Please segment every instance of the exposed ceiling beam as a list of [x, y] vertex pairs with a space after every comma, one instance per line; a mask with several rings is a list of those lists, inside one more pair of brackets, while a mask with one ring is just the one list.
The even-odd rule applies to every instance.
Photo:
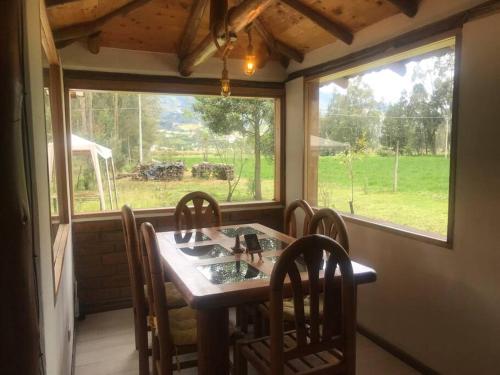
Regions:
[[53, 35], [48, 19], [46, 11], [46, 7], [44, 1], [40, 1], [40, 17], [41, 37], [41, 41], [44, 52], [48, 62], [51, 65], [60, 65], [60, 61], [58, 53], [56, 47]]
[[98, 32], [89, 36], [87, 40], [87, 46], [90, 52], [94, 54], [98, 54], [100, 50], [101, 44], [101, 36], [102, 32], [98, 30]]
[[183, 57], [188, 54], [191, 48], [195, 38], [201, 21], [207, 5], [208, 0], [194, 0], [193, 4], [191, 8], [190, 14], [185, 26], [178, 52], [179, 57]]
[[[229, 31], [236, 34], [243, 29], [264, 11], [274, 0], [246, 0], [229, 10], [227, 25]], [[215, 53], [217, 49], [213, 41], [212, 35], [209, 33], [195, 48], [195, 49], [179, 61], [179, 73], [184, 76], [189, 76], [195, 66], [200, 64]], [[223, 25], [220, 25], [216, 32], [219, 37], [224, 33], [224, 29]], [[224, 44], [224, 39], [220, 39], [220, 45]]]
[[253, 21], [253, 25], [257, 31], [261, 36], [270, 50], [275, 51], [284, 56], [290, 59], [292, 59], [300, 63], [303, 62], [304, 57], [303, 53], [288, 45], [275, 39], [274, 37], [267, 29], [259, 18], [257, 18]]
[[403, 13], [409, 17], [414, 17], [416, 14], [418, 10], [418, 2], [415, 0], [389, 0], [390, 2], [400, 9]]
[[79, 0], [46, 0], [46, 3], [47, 7], [64, 4], [77, 1]]
[[76, 40], [80, 38], [89, 36], [101, 30], [104, 25], [112, 19], [118, 16], [123, 16], [136, 9], [151, 1], [152, 0], [134, 0], [121, 7], [116, 9], [109, 13], [95, 20], [88, 22], [69, 26], [54, 31], [54, 38], [57, 42], [65, 40]]
[[347, 44], [351, 44], [353, 40], [353, 34], [345, 26], [326, 17], [322, 14], [298, 0], [279, 0], [308, 18], [312, 21], [335, 37], [341, 40]]

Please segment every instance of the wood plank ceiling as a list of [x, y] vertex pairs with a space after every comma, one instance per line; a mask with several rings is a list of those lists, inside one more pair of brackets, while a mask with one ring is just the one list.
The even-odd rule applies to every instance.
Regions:
[[[62, 47], [76, 41], [84, 41], [93, 53], [98, 53], [100, 46], [134, 50], [174, 53], [181, 54], [181, 59], [191, 51], [192, 59], [186, 62], [182, 73], [189, 75], [196, 64], [206, 57], [201, 52], [210, 54], [214, 51], [193, 51], [209, 34], [209, 0], [46, 0], [48, 17], [58, 46]], [[262, 13], [255, 20], [252, 32], [253, 44], [262, 65], [269, 59], [281, 60], [284, 65], [291, 58], [300, 61], [304, 54], [333, 42], [350, 43], [356, 32], [368, 26], [401, 12], [411, 17], [417, 12], [418, 0], [241, 0], [229, 0], [229, 8], [246, 2]], [[237, 32], [237, 40], [229, 58], [244, 58], [248, 42], [247, 33], [243, 30]], [[184, 47], [188, 46], [189, 51], [179, 51], [184, 36]], [[192, 16], [188, 28], [188, 19], [192, 12]]]

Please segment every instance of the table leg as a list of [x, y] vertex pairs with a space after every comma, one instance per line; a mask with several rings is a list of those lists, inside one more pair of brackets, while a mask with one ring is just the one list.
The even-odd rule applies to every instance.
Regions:
[[197, 328], [198, 344], [198, 375], [228, 375], [230, 372], [229, 349], [229, 312], [227, 308], [215, 308], [217, 309], [198, 310]]

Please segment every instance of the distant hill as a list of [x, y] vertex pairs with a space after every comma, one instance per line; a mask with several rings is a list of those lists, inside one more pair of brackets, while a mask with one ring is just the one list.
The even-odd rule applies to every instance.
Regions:
[[195, 98], [193, 96], [181, 95], [162, 95], [160, 98], [161, 111], [160, 120], [160, 128], [167, 130], [173, 130], [176, 124], [192, 124], [200, 121], [198, 117], [191, 108], [195, 102]]

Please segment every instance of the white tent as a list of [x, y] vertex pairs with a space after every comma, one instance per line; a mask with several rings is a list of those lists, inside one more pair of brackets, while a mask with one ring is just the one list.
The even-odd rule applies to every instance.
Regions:
[[[112, 154], [112, 150], [108, 148], [73, 134], [71, 136], [71, 146], [72, 154], [89, 155], [91, 156], [92, 164], [94, 169], [97, 182], [101, 210], [106, 210], [106, 201], [104, 196], [104, 192], [99, 161], [99, 157], [103, 158], [105, 162], [107, 184], [111, 208], [113, 208], [113, 190], [114, 192], [114, 200], [116, 208], [118, 208], [118, 200], [116, 188], [115, 173], [114, 163]], [[53, 153], [53, 147], [52, 143], [49, 143], [48, 147], [49, 157], [49, 172], [50, 180], [52, 177], [52, 169], [54, 160]], [[109, 166], [109, 161], [111, 165], [112, 180], [110, 179]], [[114, 185], [112, 190], [111, 182]]]

